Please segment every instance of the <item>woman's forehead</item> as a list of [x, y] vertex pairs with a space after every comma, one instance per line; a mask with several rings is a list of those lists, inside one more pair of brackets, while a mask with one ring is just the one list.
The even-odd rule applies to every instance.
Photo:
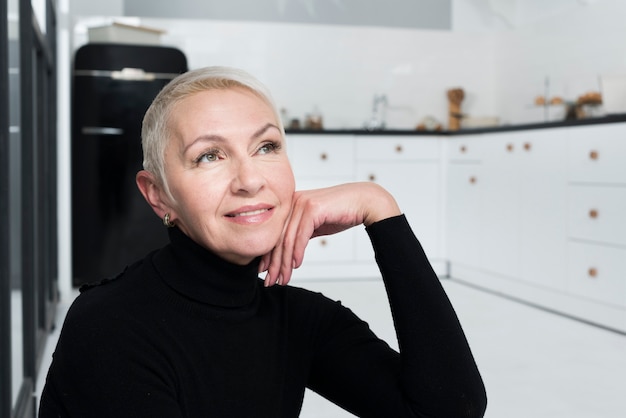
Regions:
[[198, 136], [233, 132], [234, 133], [243, 133], [249, 131], [251, 135], [268, 125], [274, 126], [280, 133], [280, 125], [273, 107], [257, 94], [247, 89], [239, 88], [207, 90], [189, 96], [182, 100], [173, 108], [169, 118], [170, 141], [174, 138], [186, 143]]

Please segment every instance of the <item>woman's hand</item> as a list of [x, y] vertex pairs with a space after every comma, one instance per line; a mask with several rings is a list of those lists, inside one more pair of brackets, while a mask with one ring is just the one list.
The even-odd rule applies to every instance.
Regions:
[[361, 183], [351, 183], [327, 188], [295, 192], [291, 213], [286, 222], [284, 230], [280, 240], [271, 252], [263, 256], [261, 264], [261, 271], [268, 270], [265, 280], [265, 286], [271, 286], [277, 283], [283, 285], [287, 284], [291, 278], [292, 270], [299, 267], [302, 263], [305, 249], [310, 239], [317, 236], [333, 234], [361, 224], [368, 226], [375, 222], [401, 214], [400, 210], [394, 198], [384, 189], [375, 183], [365, 182]]

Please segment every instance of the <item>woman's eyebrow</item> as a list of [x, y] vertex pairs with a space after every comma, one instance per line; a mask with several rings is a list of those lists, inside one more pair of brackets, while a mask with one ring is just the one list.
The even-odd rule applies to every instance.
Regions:
[[227, 142], [226, 138], [220, 135], [212, 134], [208, 134], [206, 135], [202, 135], [198, 137], [193, 141], [187, 145], [183, 148], [183, 154], [186, 154], [189, 149], [195, 145], [200, 142], [215, 142], [222, 143]]
[[[187, 153], [188, 150], [195, 145], [200, 142], [207, 142], [226, 143], [229, 141], [226, 137], [216, 134], [206, 134], [198, 137], [193, 141], [187, 145], [183, 149], [183, 154]], [[269, 130], [273, 128], [279, 131], [281, 130], [276, 125], [271, 123], [267, 123], [259, 129], [252, 134], [251, 140], [257, 139], [263, 135]]]
[[262, 127], [258, 130], [252, 135], [251, 139], [257, 139], [270, 129], [274, 128], [279, 131], [281, 130], [276, 125], [271, 123], [268, 123]]

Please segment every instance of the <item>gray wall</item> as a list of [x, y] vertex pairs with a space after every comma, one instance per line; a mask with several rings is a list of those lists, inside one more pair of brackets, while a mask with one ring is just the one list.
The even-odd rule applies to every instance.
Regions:
[[451, 29], [452, 0], [201, 0], [179, 0], [175, 1], [163, 0], [124, 0], [124, 15], [131, 16], [161, 18], [176, 18], [255, 21], [297, 23], [332, 24], [366, 26], [376, 26], [447, 30]]

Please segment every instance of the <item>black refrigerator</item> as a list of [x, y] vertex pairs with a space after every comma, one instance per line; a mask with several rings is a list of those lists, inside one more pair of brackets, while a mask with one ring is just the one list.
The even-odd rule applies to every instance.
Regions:
[[151, 251], [164, 245], [168, 239], [166, 229], [143, 198], [135, 184], [135, 174], [142, 168], [141, 125], [144, 113], [158, 92], [173, 78], [187, 70], [186, 56], [179, 50], [171, 47], [103, 43], [83, 45], [75, 54], [73, 73], [72, 111], [72, 265], [74, 286], [113, 276], [122, 271], [124, 267], [141, 258]]

